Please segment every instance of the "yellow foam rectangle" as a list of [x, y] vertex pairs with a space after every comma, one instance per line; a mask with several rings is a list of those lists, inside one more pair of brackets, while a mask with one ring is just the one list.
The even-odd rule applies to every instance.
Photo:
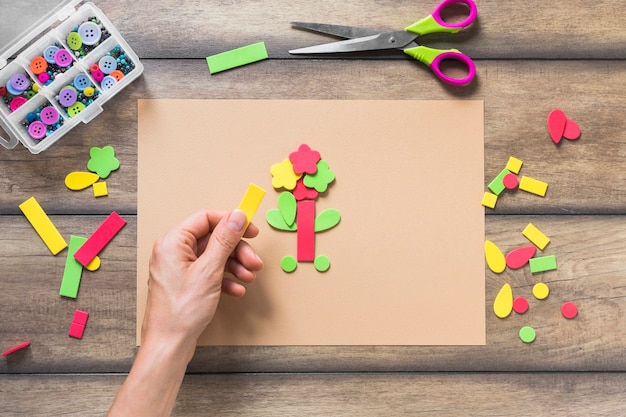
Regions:
[[266, 192], [264, 189], [258, 186], [251, 182], [244, 196], [239, 204], [238, 208], [246, 213], [247, 219], [246, 227], [251, 221], [253, 217], [261, 203], [263, 199]]
[[101, 182], [97, 182], [93, 184], [93, 189], [94, 197], [98, 197], [107, 196], [108, 194], [108, 190], [106, 182], [102, 181]]
[[483, 196], [482, 203], [483, 206], [494, 209], [496, 205], [498, 198], [498, 196], [489, 192], [485, 192]]
[[524, 191], [544, 197], [547, 191], [548, 185], [547, 183], [525, 176], [522, 176], [519, 185], [519, 189]]
[[542, 250], [547, 246], [550, 241], [548, 237], [535, 226], [530, 222], [522, 232], [522, 234], [536, 246], [541, 250]]
[[18, 206], [20, 209], [54, 256], [67, 247], [67, 244], [45, 212], [34, 197], [31, 197]]
[[513, 173], [518, 174], [521, 169], [523, 162], [523, 161], [511, 156], [508, 161], [506, 167], [506, 169], [512, 172]]

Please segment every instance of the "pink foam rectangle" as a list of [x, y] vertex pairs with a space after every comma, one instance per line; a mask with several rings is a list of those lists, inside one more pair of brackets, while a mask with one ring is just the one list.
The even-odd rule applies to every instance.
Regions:
[[127, 222], [114, 211], [108, 217], [76, 252], [74, 256], [77, 261], [86, 267], [113, 238], [126, 223]]

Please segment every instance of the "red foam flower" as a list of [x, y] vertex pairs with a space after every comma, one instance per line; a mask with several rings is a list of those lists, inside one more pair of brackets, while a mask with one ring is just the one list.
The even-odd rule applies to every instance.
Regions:
[[317, 164], [321, 157], [319, 152], [312, 150], [307, 144], [302, 144], [298, 149], [298, 151], [294, 152], [289, 155], [289, 158], [293, 165], [294, 172], [297, 174], [315, 174], [317, 171]]
[[297, 201], [308, 199], [312, 200], [316, 199], [318, 195], [318, 191], [313, 188], [309, 188], [305, 186], [302, 177], [299, 181], [298, 179], [295, 189], [293, 190], [293, 194]]

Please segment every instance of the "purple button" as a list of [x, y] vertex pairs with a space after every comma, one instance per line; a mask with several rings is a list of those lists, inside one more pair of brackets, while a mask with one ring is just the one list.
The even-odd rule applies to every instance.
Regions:
[[59, 119], [59, 113], [55, 108], [51, 106], [46, 106], [48, 107], [43, 108], [40, 113], [40, 118], [43, 123], [47, 125], [52, 125], [56, 123]]
[[24, 91], [28, 88], [30, 87], [30, 82], [28, 78], [23, 74], [18, 74], [20, 73], [16, 74], [15, 74], [10, 78], [9, 83], [12, 88], [18, 91]]
[[56, 64], [62, 67], [66, 67], [70, 65], [72, 62], [72, 57], [70, 53], [66, 50], [64, 49], [60, 49], [54, 53], [54, 60]]
[[19, 96], [14, 98], [13, 98], [10, 103], [10, 107], [11, 111], [15, 111], [20, 107], [27, 102], [27, 99], [25, 97]]
[[40, 121], [35, 121], [29, 125], [28, 131], [30, 136], [33, 138], [38, 140], [43, 138], [46, 136], [46, 132], [47, 128], [46, 128], [45, 124]]
[[73, 88], [67, 87], [61, 90], [59, 94], [59, 103], [65, 107], [69, 107], [77, 101], [77, 93]]

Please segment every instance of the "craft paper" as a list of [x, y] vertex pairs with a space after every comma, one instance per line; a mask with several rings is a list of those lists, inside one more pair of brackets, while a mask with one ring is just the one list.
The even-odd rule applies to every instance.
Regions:
[[[148, 262], [154, 239], [200, 208], [235, 209], [251, 181], [268, 191], [253, 220], [261, 234], [250, 242], [265, 263], [254, 284], [247, 286], [247, 295], [239, 300], [223, 295], [215, 318], [200, 338], [200, 345], [480, 345], [485, 343], [484, 244], [484, 209], [480, 203], [484, 191], [483, 158], [483, 101], [332, 101], [280, 100], [139, 100], [137, 333], [138, 344], [147, 294]], [[315, 252], [327, 256], [332, 264], [327, 272], [317, 272], [311, 262], [300, 262], [293, 273], [285, 273], [279, 265], [285, 255], [296, 256], [296, 234], [270, 228], [264, 214], [277, 207], [280, 192], [272, 188], [271, 165], [279, 163], [303, 143], [320, 152], [337, 178], [315, 202], [318, 213], [329, 207], [341, 212], [341, 222], [330, 230], [315, 234]]]

